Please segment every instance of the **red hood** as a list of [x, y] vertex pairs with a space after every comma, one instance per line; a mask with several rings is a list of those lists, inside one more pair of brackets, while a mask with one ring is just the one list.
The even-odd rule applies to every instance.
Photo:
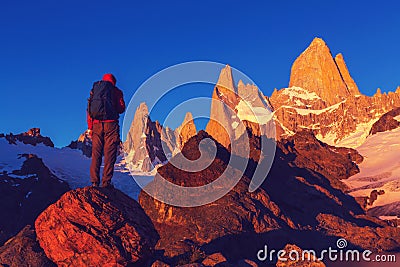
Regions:
[[116, 83], [116, 79], [113, 74], [107, 73], [109, 74], [104, 74], [102, 79], [103, 81], [107, 81], [111, 82], [115, 87]]

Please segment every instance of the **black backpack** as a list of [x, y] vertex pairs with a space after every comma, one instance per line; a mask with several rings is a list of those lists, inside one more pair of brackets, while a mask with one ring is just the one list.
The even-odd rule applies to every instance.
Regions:
[[96, 120], [118, 120], [119, 116], [114, 103], [116, 103], [116, 98], [114, 85], [110, 82], [106, 81], [99, 81], [94, 83], [88, 101], [88, 110], [90, 117]]

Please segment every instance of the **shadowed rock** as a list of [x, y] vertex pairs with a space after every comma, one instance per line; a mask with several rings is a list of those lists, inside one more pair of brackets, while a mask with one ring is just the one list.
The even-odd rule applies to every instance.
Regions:
[[[355, 199], [344, 192], [345, 188], [340, 180], [358, 171], [355, 161], [360, 162], [361, 158], [355, 150], [335, 148], [320, 142], [309, 132], [296, 134], [293, 138], [277, 143], [276, 152], [273, 165], [261, 188], [252, 193], [248, 191], [250, 180], [259, 160], [261, 137], [255, 136], [249, 133], [250, 158], [246, 170], [237, 185], [227, 194], [212, 203], [197, 207], [183, 208], [170, 205], [161, 202], [142, 191], [139, 197], [139, 202], [151, 219], [161, 237], [156, 248], [164, 252], [162, 259], [166, 263], [174, 265], [183, 258], [190, 262], [193, 254], [200, 250], [206, 256], [221, 252], [229, 262], [236, 262], [242, 258], [254, 259], [257, 251], [267, 244], [273, 249], [281, 249], [287, 244], [295, 244], [303, 249], [314, 248], [318, 251], [334, 245], [339, 236], [347, 239], [351, 247], [378, 250], [395, 250], [400, 248], [400, 238], [388, 240], [388, 236], [397, 234], [400, 230], [389, 226], [385, 222], [369, 217]], [[206, 169], [196, 172], [184, 171], [178, 163], [178, 167], [173, 166], [174, 158], [166, 165], [158, 169], [158, 175], [172, 183], [189, 187], [201, 186], [213, 182], [229, 167], [230, 152], [220, 144], [215, 143], [217, 152], [212, 162]], [[182, 155], [193, 162], [202, 157], [206, 160], [206, 155], [214, 155], [205, 148], [201, 154], [199, 150], [203, 139], [214, 139], [206, 133], [201, 131], [188, 141], [182, 151]], [[157, 175], [155, 181], [148, 185], [155, 188], [155, 193], [163, 194], [165, 189], [157, 186]], [[364, 239], [355, 234], [360, 230], [367, 236], [378, 236], [378, 243], [371, 238]], [[239, 138], [238, 142], [245, 141]]]
[[29, 154], [20, 155], [26, 158], [20, 170], [14, 170], [12, 174], [0, 174], [0, 216], [5, 219], [0, 220], [0, 245], [10, 237], [15, 235], [24, 227], [28, 224], [32, 225], [39, 214], [51, 204], [58, 200], [62, 194], [69, 190], [68, 184], [54, 176], [44, 164], [42, 160], [35, 155]]
[[371, 135], [375, 134], [379, 132], [383, 132], [395, 129], [399, 127], [400, 127], [400, 121], [393, 118], [400, 115], [400, 107], [397, 108], [395, 108], [381, 116], [378, 121], [377, 121], [373, 124], [369, 133]]
[[25, 144], [29, 144], [35, 146], [38, 144], [43, 144], [47, 146], [54, 147], [54, 143], [52, 141], [49, 137], [42, 136], [40, 132], [40, 128], [31, 128], [31, 129], [24, 133], [18, 134], [15, 135], [11, 133], [6, 135], [3, 135], [7, 140], [10, 144], [14, 144], [18, 141], [23, 143]]
[[53, 267], [57, 266], [47, 258], [43, 250], [39, 245], [37, 241], [35, 232], [30, 225], [29, 225], [24, 228], [15, 236], [6, 242], [0, 249], [0, 265], [14, 267], [29, 266]]

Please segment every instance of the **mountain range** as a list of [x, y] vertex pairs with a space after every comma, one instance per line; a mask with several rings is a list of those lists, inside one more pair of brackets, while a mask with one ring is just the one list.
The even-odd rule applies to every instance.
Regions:
[[[262, 266], [268, 264], [286, 266], [278, 261], [265, 263], [257, 259], [257, 252], [267, 244], [270, 249], [314, 249], [319, 252], [343, 238], [348, 242], [348, 248], [381, 252], [400, 252], [400, 166], [397, 161], [400, 155], [400, 86], [393, 92], [381, 94], [379, 88], [374, 96], [363, 95], [350, 74], [342, 54], [332, 55], [326, 43], [321, 38], [315, 38], [308, 47], [293, 63], [288, 87], [273, 91], [272, 96], [266, 96], [254, 85], [234, 80], [230, 65], [222, 69], [211, 96], [210, 119], [205, 130], [197, 130], [191, 112], [187, 113], [181, 125], [174, 130], [151, 119], [146, 103], [141, 103], [137, 108], [128, 134], [120, 149], [113, 180], [116, 190], [87, 187], [91, 150], [91, 141], [88, 132], [83, 133], [66, 148], [56, 148], [49, 137], [43, 137], [37, 127], [24, 134], [0, 134], [0, 186], [2, 206], [0, 213], [5, 218], [0, 225], [0, 263], [11, 266], [127, 266]], [[189, 187], [196, 187], [208, 184], [222, 175], [241, 176], [239, 182], [226, 195], [209, 204], [187, 208], [163, 203], [140, 188], [131, 178], [131, 174], [147, 180], [146, 188], [158, 195], [166, 192], [160, 177], [174, 184]], [[261, 145], [264, 140], [274, 140], [276, 148], [271, 168], [265, 180], [257, 190], [250, 192], [249, 187], [258, 165], [262, 164]], [[243, 157], [232, 148], [233, 144], [242, 147], [249, 147], [248, 163], [243, 173], [230, 163], [230, 157]], [[208, 167], [200, 171], [190, 171], [178, 168], [182, 156], [199, 164], [210, 161]], [[327, 261], [303, 262], [293, 263], [299, 266], [326, 266]], [[216, 149], [207, 148], [203, 140], [212, 140]]]

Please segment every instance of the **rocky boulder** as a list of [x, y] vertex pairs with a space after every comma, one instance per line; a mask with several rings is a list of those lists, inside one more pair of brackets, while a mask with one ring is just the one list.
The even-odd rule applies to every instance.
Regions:
[[[302, 258], [303, 252], [303, 250], [297, 246], [292, 244], [287, 244], [283, 249], [286, 253], [281, 257], [287, 260], [280, 260], [276, 263], [276, 267], [325, 267], [325, 264], [317, 259], [317, 257], [311, 254], [303, 254], [305, 255], [304, 259]], [[292, 257], [295, 260], [291, 260]], [[296, 256], [299, 255], [298, 257]]]
[[39, 245], [37, 241], [35, 232], [32, 227], [28, 225], [21, 230], [17, 235], [13, 237], [4, 244], [0, 249], [0, 266], [7, 266], [12, 267], [29, 266], [53, 267], [57, 266], [47, 258], [43, 250]]
[[158, 235], [152, 223], [138, 203], [118, 190], [87, 187], [67, 192], [57, 202], [47, 208], [37, 219], [35, 223], [36, 232], [40, 245], [50, 259], [58, 265], [79, 266], [124, 266], [131, 263], [143, 264], [152, 254], [155, 245], [158, 239]]

